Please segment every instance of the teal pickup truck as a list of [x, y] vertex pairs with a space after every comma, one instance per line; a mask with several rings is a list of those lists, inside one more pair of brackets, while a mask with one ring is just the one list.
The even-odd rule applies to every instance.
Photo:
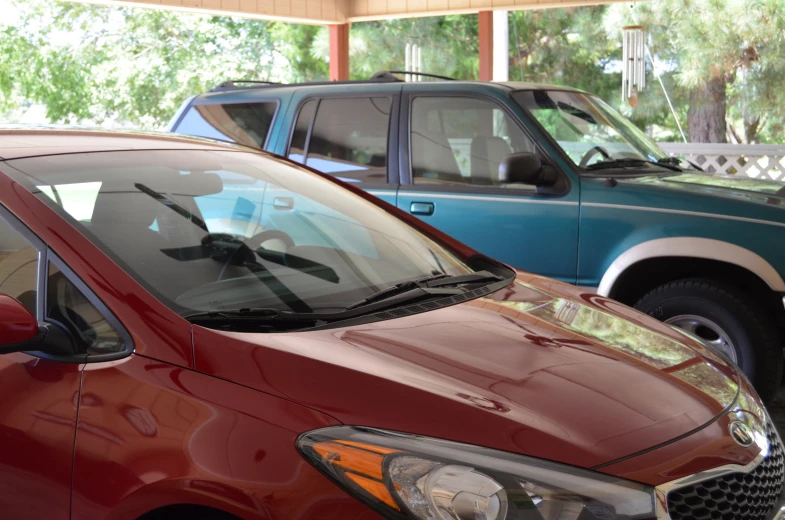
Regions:
[[[228, 82], [186, 101], [172, 121], [169, 131], [240, 143], [273, 152], [349, 182], [412, 214], [478, 250], [515, 267], [564, 281], [625, 303], [703, 339], [744, 369], [764, 399], [770, 399], [781, 383], [785, 329], [785, 189], [782, 184], [737, 177], [711, 175], [662, 151], [652, 140], [596, 96], [568, 88], [518, 83], [492, 83], [443, 80], [404, 82], [389, 72], [364, 81], [280, 85], [255, 82]], [[308, 210], [284, 195], [267, 211], [307, 221]], [[237, 214], [261, 221], [265, 208], [237, 208]], [[696, 371], [694, 378], [713, 377]]]

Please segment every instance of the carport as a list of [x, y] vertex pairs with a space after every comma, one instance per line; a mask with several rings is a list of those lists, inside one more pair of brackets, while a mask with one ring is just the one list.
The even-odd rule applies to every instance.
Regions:
[[349, 80], [349, 31], [352, 22], [357, 22], [408, 17], [441, 16], [453, 14], [476, 14], [479, 19], [479, 79], [486, 81], [507, 81], [508, 29], [506, 12], [514, 10], [564, 8], [620, 2], [624, 0], [75, 0], [91, 3], [195, 12], [204, 14], [240, 16], [250, 18], [330, 26], [330, 80]]

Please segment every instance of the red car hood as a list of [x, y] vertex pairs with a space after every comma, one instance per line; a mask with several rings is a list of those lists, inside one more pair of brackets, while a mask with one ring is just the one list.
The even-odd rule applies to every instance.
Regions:
[[672, 441], [705, 426], [734, 402], [738, 391], [738, 376], [733, 368], [679, 332], [618, 303], [551, 280], [520, 273], [515, 284], [484, 298], [413, 316], [346, 328], [286, 334], [253, 334], [221, 332], [194, 326], [195, 369], [298, 402], [331, 415], [345, 424], [376, 427], [455, 440], [587, 467], [608, 463]]

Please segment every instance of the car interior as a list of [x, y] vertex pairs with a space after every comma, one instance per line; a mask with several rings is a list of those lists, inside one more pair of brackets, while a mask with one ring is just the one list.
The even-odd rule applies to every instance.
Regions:
[[484, 100], [457, 98], [415, 98], [411, 115], [411, 153], [412, 175], [415, 183], [472, 185], [481, 186], [502, 186], [499, 175], [499, 167], [506, 156], [519, 152], [535, 152], [534, 145], [507, 115], [494, 105]]
[[[290, 174], [284, 187], [240, 173], [221, 170], [220, 164], [202, 164], [202, 169], [181, 170], [187, 166], [150, 165], [143, 169], [107, 165], [96, 172], [83, 167], [67, 173], [68, 184], [37, 187], [50, 203], [59, 201], [71, 216], [78, 213], [86, 234], [145, 287], [183, 313], [220, 308], [275, 307], [298, 312], [343, 308], [388, 284], [420, 275], [424, 267], [393, 262], [409, 244], [404, 240], [397, 243], [395, 233], [378, 233], [336, 208], [329, 207], [300, 193]], [[65, 168], [60, 166], [61, 182]]]

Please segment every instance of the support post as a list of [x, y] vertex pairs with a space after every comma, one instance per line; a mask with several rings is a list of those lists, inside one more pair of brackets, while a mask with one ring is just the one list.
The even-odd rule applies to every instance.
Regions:
[[479, 79], [482, 81], [493, 81], [493, 75], [493, 11], [481, 11], [478, 13], [479, 23]]
[[330, 81], [343, 81], [349, 79], [349, 24], [330, 25]]
[[509, 30], [508, 11], [504, 10], [495, 10], [493, 14], [493, 81], [502, 82], [509, 81]]

